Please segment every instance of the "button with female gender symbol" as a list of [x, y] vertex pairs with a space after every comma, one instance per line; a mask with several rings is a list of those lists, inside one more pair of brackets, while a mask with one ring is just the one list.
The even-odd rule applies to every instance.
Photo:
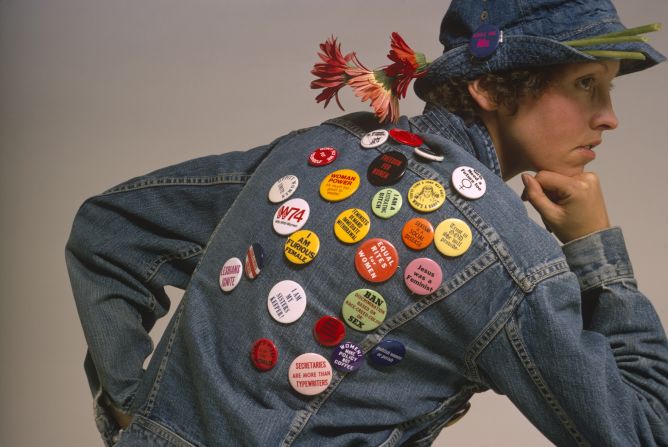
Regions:
[[486, 193], [486, 182], [482, 175], [476, 170], [467, 166], [460, 166], [453, 171], [452, 176], [452, 184], [459, 194], [468, 199], [477, 199]]
[[306, 223], [310, 214], [310, 208], [307, 202], [303, 199], [299, 198], [295, 198], [288, 201], [281, 205], [277, 210], [274, 216], [273, 223], [273, 227], [277, 234], [286, 236], [302, 228]]

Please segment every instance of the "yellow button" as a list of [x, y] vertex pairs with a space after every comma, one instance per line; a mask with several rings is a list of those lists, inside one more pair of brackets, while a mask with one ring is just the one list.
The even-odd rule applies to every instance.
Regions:
[[444, 255], [453, 257], [461, 255], [467, 251], [471, 244], [472, 240], [472, 233], [468, 225], [462, 220], [454, 218], [450, 218], [441, 222], [437, 227], [435, 231], [434, 243], [438, 251]]
[[336, 219], [334, 226], [334, 231], [335, 235], [341, 242], [350, 244], [358, 242], [364, 238], [368, 233], [370, 229], [370, 220], [368, 214], [361, 209], [351, 208], [341, 213]]
[[318, 236], [310, 230], [299, 230], [291, 235], [287, 240], [285, 244], [284, 251], [286, 258], [291, 262], [297, 264], [305, 264], [310, 262], [317, 256], [320, 246], [320, 242]]
[[436, 210], [442, 206], [446, 199], [446, 192], [443, 186], [439, 183], [433, 180], [427, 179], [423, 179], [413, 184], [410, 188], [407, 195], [410, 205], [416, 210], [420, 212], [431, 212]]
[[321, 183], [320, 188], [320, 195], [326, 200], [336, 202], [343, 200], [349, 197], [357, 190], [360, 185], [360, 176], [354, 170], [348, 169], [343, 169], [332, 172], [325, 177]]

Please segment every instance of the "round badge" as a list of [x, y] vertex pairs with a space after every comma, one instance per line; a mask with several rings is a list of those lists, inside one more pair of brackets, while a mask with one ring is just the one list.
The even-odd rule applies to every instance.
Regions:
[[414, 250], [421, 250], [427, 247], [432, 243], [434, 236], [434, 231], [433, 227], [429, 221], [423, 218], [414, 218], [408, 221], [407, 221], [402, 230], [402, 240], [404, 241], [405, 245]]
[[244, 270], [246, 275], [249, 279], [253, 279], [257, 277], [261, 271], [264, 266], [264, 251], [262, 247], [259, 243], [254, 243], [247, 249], [244, 265]]
[[235, 257], [232, 257], [225, 262], [222, 267], [220, 272], [219, 281], [220, 288], [225, 292], [230, 292], [239, 284], [242, 274], [242, 263], [240, 259]]
[[398, 213], [403, 204], [403, 199], [400, 192], [392, 188], [385, 188], [378, 191], [374, 196], [371, 203], [372, 212], [378, 217], [386, 219], [391, 217]]
[[420, 157], [430, 160], [435, 161], [443, 161], [445, 157], [444, 157], [443, 153], [439, 148], [426, 146], [427, 145], [422, 145], [414, 148], [414, 153]]
[[346, 332], [344, 323], [338, 318], [331, 316], [324, 316], [316, 322], [314, 329], [314, 337], [321, 345], [330, 347], [339, 344], [345, 337]]
[[379, 344], [372, 349], [370, 353], [369, 359], [374, 365], [382, 367], [387, 366], [392, 366], [402, 361], [406, 353], [405, 346], [400, 342], [396, 340], [382, 340]]
[[289, 280], [283, 280], [275, 285], [269, 293], [267, 301], [267, 306], [272, 318], [281, 323], [292, 323], [301, 317], [305, 310], [306, 306], [306, 296], [302, 287], [296, 282]]
[[436, 210], [442, 206], [446, 199], [446, 192], [443, 186], [439, 183], [433, 180], [427, 179], [423, 179], [413, 184], [408, 191], [407, 197], [410, 204], [414, 209], [420, 212], [431, 212]]
[[411, 132], [398, 128], [394, 128], [389, 131], [389, 135], [395, 140], [400, 143], [410, 146], [416, 147], [423, 144], [423, 140], [417, 135]]
[[497, 26], [487, 24], [483, 24], [476, 29], [472, 35], [469, 44], [469, 49], [475, 58], [485, 58], [494, 53], [502, 39], [502, 33]]
[[309, 230], [299, 230], [291, 235], [286, 241], [284, 248], [284, 252], [287, 259], [294, 264], [305, 264], [310, 262], [317, 256], [320, 246], [320, 240], [316, 234]]
[[334, 232], [336, 237], [343, 243], [355, 243], [363, 239], [368, 233], [370, 229], [370, 219], [366, 212], [357, 208], [352, 208], [342, 212], [336, 219], [334, 226]]
[[314, 353], [305, 353], [294, 359], [289, 368], [289, 383], [295, 391], [303, 395], [314, 396], [326, 390], [330, 383], [332, 378], [332, 368], [328, 360], [321, 355]]
[[333, 351], [331, 357], [331, 363], [336, 370], [347, 373], [356, 371], [362, 364], [364, 358], [364, 354], [361, 348], [357, 345], [351, 342], [345, 342], [336, 347]]
[[278, 351], [274, 343], [270, 340], [265, 338], [261, 338], [254, 343], [251, 349], [251, 361], [256, 368], [261, 371], [267, 371], [273, 368], [276, 364], [278, 360]]
[[356, 172], [350, 169], [343, 169], [332, 172], [325, 177], [321, 183], [320, 188], [320, 195], [326, 200], [336, 202], [343, 200], [351, 196], [358, 188], [360, 184], [360, 177]]
[[389, 135], [388, 131], [382, 129], [378, 129], [368, 133], [362, 137], [361, 142], [362, 147], [367, 148], [374, 148], [379, 146], [383, 144], [387, 141]]
[[477, 199], [486, 193], [486, 183], [482, 175], [476, 170], [467, 166], [460, 166], [453, 171], [452, 176], [452, 185], [462, 196], [468, 199]]
[[373, 330], [379, 326], [385, 319], [387, 312], [387, 306], [383, 297], [377, 292], [370, 289], [359, 289], [350, 293], [343, 302], [342, 311], [343, 318], [346, 324], [352, 328], [359, 331], [365, 332]]
[[417, 258], [409, 263], [404, 270], [404, 280], [406, 285], [410, 291], [418, 295], [428, 295], [432, 293], [441, 285], [443, 277], [441, 268], [434, 260], [427, 258]]
[[299, 198], [295, 198], [290, 200], [279, 207], [274, 216], [273, 223], [273, 227], [276, 232], [281, 235], [288, 235], [302, 228], [306, 223], [310, 214], [310, 208], [307, 202], [303, 199]]
[[472, 241], [472, 233], [468, 225], [462, 220], [454, 218], [450, 218], [443, 221], [436, 227], [434, 241], [437, 250], [444, 255], [453, 257], [458, 256], [466, 252], [470, 246]]
[[296, 190], [299, 184], [298, 177], [294, 175], [286, 175], [275, 182], [269, 191], [268, 198], [272, 203], [279, 203], [289, 198]]
[[372, 185], [379, 186], [385, 186], [397, 183], [403, 176], [406, 170], [407, 162], [406, 156], [397, 151], [389, 151], [389, 152], [378, 155], [369, 166], [367, 170], [367, 179]]
[[383, 282], [387, 280], [394, 274], [398, 267], [398, 253], [394, 246], [388, 241], [380, 238], [374, 238], [366, 241], [360, 246], [355, 258], [355, 266], [357, 271], [365, 280], [376, 283]]
[[308, 163], [312, 166], [318, 167], [327, 165], [331, 163], [336, 159], [338, 154], [336, 149], [329, 147], [323, 147], [317, 149], [311, 153], [308, 159]]

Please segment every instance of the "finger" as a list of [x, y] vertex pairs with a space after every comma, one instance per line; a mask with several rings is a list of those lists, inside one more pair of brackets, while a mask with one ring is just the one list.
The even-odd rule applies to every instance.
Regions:
[[550, 220], [550, 217], [556, 216], [560, 211], [560, 207], [551, 200], [545, 193], [542, 186], [535, 178], [528, 174], [522, 174], [522, 180], [525, 186], [525, 190], [523, 194], [529, 202], [541, 215], [541, 216]]
[[539, 171], [533, 179], [540, 185], [544, 193], [555, 202], [559, 202], [572, 196], [577, 189], [580, 182], [579, 179], [550, 171]]

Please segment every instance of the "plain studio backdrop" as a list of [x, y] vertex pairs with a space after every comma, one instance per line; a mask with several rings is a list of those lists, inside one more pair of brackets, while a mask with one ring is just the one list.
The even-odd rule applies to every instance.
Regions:
[[[367, 67], [386, 65], [391, 31], [398, 31], [412, 47], [432, 60], [442, 52], [437, 32], [448, 2], [415, 0], [292, 0], [288, 1], [172, 0], [0, 0], [0, 154], [2, 262], [0, 270], [0, 373], [0, 446], [102, 446], [92, 418], [91, 399], [82, 366], [86, 346], [74, 305], [64, 261], [64, 248], [77, 207], [88, 197], [132, 177], [194, 157], [250, 148], [270, 141], [293, 129], [314, 125], [341, 113], [333, 103], [325, 110], [313, 100], [317, 92], [308, 89], [319, 43], [334, 34], [339, 37], [344, 52], [355, 51]], [[668, 64], [617, 80], [614, 98], [620, 129], [607, 134], [591, 169], [600, 172], [612, 221], [623, 227], [641, 290], [651, 297], [664, 323], [668, 326], [668, 275], [664, 269], [668, 262], [667, 147]], [[474, 397], [471, 411], [461, 422], [441, 433], [436, 446], [542, 446], [550, 444], [502, 397], [490, 392]], [[616, 5], [627, 27], [668, 20], [668, 0], [620, 0]], [[401, 105], [402, 114], [417, 115], [423, 106], [411, 91]], [[346, 90], [341, 96], [347, 111], [371, 110]], [[650, 36], [656, 48], [668, 55], [668, 29]], [[170, 291], [177, 302], [180, 291]]]

